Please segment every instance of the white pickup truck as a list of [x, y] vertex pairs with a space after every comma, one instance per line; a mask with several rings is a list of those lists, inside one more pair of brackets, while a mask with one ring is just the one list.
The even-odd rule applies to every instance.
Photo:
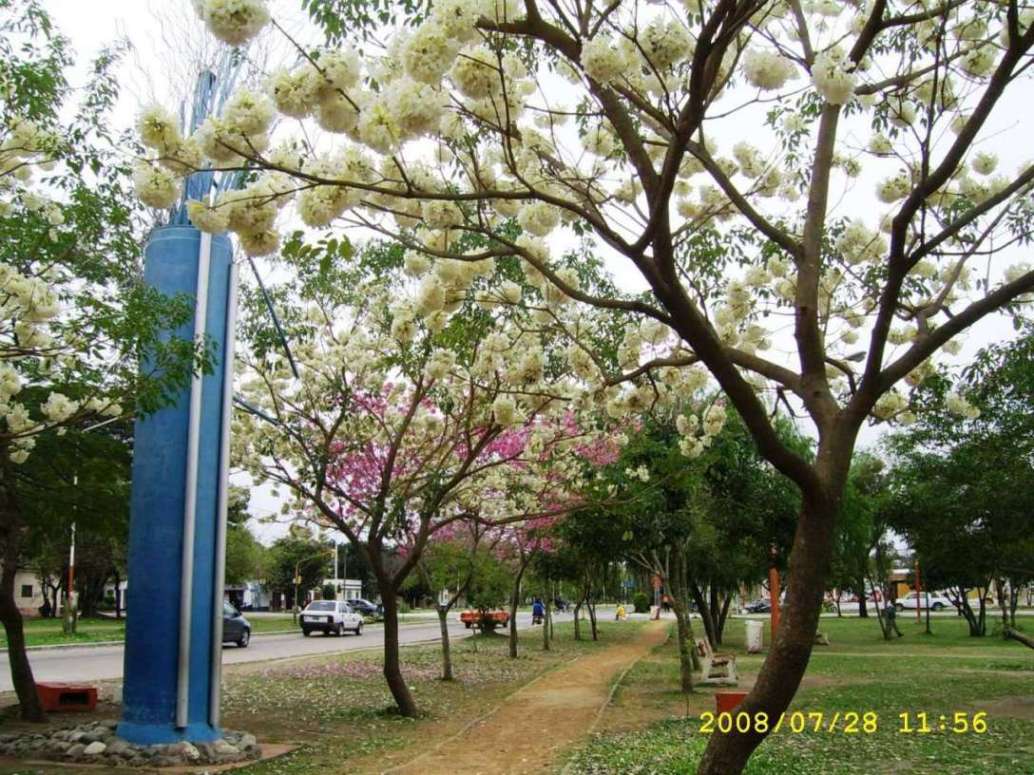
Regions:
[[333, 633], [339, 637], [345, 630], [361, 636], [363, 625], [363, 617], [351, 609], [348, 604], [342, 601], [320, 600], [311, 603], [302, 611], [299, 620], [303, 635], [307, 637], [314, 631], [321, 631], [327, 635]]

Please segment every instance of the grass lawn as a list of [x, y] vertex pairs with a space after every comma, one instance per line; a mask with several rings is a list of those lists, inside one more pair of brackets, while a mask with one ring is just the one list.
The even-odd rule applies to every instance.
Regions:
[[[906, 617], [898, 621], [905, 637], [883, 642], [875, 619], [823, 619], [819, 628], [830, 636], [832, 646], [815, 648], [804, 683], [790, 710], [824, 713], [824, 731], [792, 732], [788, 722], [759, 748], [746, 771], [754, 775], [817, 773], [832, 775], [862, 773], [971, 773], [975, 775], [1034, 773], [1034, 652], [996, 636], [970, 638], [962, 619], [934, 619], [932, 636]], [[627, 673], [594, 738], [570, 756], [569, 773], [692, 773], [708, 738], [701, 731], [700, 713], [714, 710], [713, 688], [703, 688], [689, 698], [674, 691], [678, 670], [673, 639]], [[743, 654], [743, 621], [730, 621], [724, 650], [737, 652], [742, 686], [751, 684], [763, 659]], [[877, 713], [875, 733], [847, 734], [827, 731], [834, 712]], [[972, 715], [986, 711], [987, 733], [939, 731], [940, 716], [945, 714], [949, 728], [957, 711]], [[899, 713], [915, 714], [925, 710], [933, 729], [929, 734], [901, 733]]]
[[[66, 636], [62, 630], [62, 618], [50, 619], [35, 618], [24, 620], [27, 645], [32, 646], [84, 644], [109, 641], [123, 641], [125, 634], [125, 621], [106, 618], [83, 618], [78, 621], [76, 635]], [[290, 614], [279, 616], [252, 617], [249, 621], [255, 634], [263, 633], [293, 631], [297, 629]], [[6, 648], [7, 640], [0, 628], [0, 648]]]

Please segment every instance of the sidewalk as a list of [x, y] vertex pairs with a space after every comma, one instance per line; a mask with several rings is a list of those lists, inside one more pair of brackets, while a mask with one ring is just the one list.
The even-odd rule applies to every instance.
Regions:
[[452, 775], [456, 773], [517, 773], [550, 772], [557, 752], [580, 741], [593, 730], [601, 713], [610, 701], [613, 686], [626, 671], [666, 637], [667, 627], [664, 623], [648, 624], [633, 642], [613, 646], [579, 658], [546, 673], [509, 696], [495, 709], [466, 727], [463, 731], [390, 773], [402, 775]]

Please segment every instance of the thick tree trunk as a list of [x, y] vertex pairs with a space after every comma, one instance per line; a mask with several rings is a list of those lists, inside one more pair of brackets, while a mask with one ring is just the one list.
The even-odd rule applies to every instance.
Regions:
[[448, 606], [436, 605], [439, 620], [441, 636], [442, 668], [442, 681], [452, 681], [454, 678], [451, 657], [451, 650], [447, 618], [449, 610]]
[[[753, 718], [763, 711], [770, 718], [778, 718], [794, 697], [807, 666], [814, 645], [824, 588], [832, 554], [835, 516], [845, 474], [836, 476], [835, 497], [829, 494], [806, 493], [789, 560], [790, 574], [778, 632], [753, 688], [738, 709]], [[746, 733], [738, 732], [734, 726], [730, 733], [712, 735], [698, 768], [698, 775], [734, 775], [742, 771], [751, 755], [767, 735], [756, 731], [754, 726]]]
[[868, 616], [864, 579], [858, 583], [858, 587], [856, 588], [855, 593], [859, 600], [859, 605], [858, 616], [861, 618], [867, 618]]
[[382, 603], [384, 610], [383, 634], [384, 640], [384, 656], [383, 673], [400, 714], [405, 717], [414, 718], [418, 715], [417, 707], [401, 672], [398, 621], [398, 601], [396, 591], [382, 581], [381, 586]]
[[21, 718], [26, 721], [43, 722], [46, 718], [39, 700], [32, 670], [27, 656], [22, 617], [15, 599], [15, 581], [21, 547], [22, 524], [17, 502], [13, 491], [8, 449], [0, 444], [0, 561], [3, 567], [0, 576], [0, 618], [6, 633], [9, 664], [14, 688], [19, 701]]
[[596, 604], [590, 600], [587, 604], [587, 607], [589, 612], [591, 635], [593, 641], [598, 641], [598, 630], [596, 612]]
[[9, 563], [5, 552], [5, 563], [0, 583], [0, 619], [5, 629], [12, 681], [20, 706], [20, 715], [23, 720], [37, 722], [44, 722], [46, 718], [39, 701], [33, 674], [27, 655], [22, 616], [16, 604], [14, 594], [14, 581], [17, 568], [16, 561]]

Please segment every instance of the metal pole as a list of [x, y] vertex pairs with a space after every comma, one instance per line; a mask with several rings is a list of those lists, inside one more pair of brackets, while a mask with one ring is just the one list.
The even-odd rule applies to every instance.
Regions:
[[233, 381], [238, 275], [237, 266], [231, 263], [227, 299], [225, 344], [223, 370], [220, 451], [220, 467], [218, 499], [216, 515], [216, 542], [214, 575], [212, 643], [209, 716], [210, 724], [215, 727], [219, 726], [221, 709], [221, 670], [222, 662], [223, 608], [227, 519], [229, 488], [230, 441], [233, 400]]
[[[73, 521], [71, 527], [69, 555], [69, 565], [67, 577], [67, 588], [65, 622], [66, 634], [74, 634], [76, 630], [76, 613], [74, 593], [75, 542], [76, 538], [76, 521]], [[77, 474], [73, 477], [75, 497], [74, 510], [77, 511], [78, 489], [78, 479]]]
[[[190, 675], [191, 627], [194, 553], [201, 410], [202, 374], [198, 371], [193, 374], [191, 384], [188, 429], [183, 541], [182, 548], [179, 643], [175, 724], [177, 728], [187, 728], [188, 720]], [[211, 250], [211, 234], [201, 232], [196, 295], [196, 307], [194, 325], [194, 342], [202, 346], [205, 340], [207, 304]]]

